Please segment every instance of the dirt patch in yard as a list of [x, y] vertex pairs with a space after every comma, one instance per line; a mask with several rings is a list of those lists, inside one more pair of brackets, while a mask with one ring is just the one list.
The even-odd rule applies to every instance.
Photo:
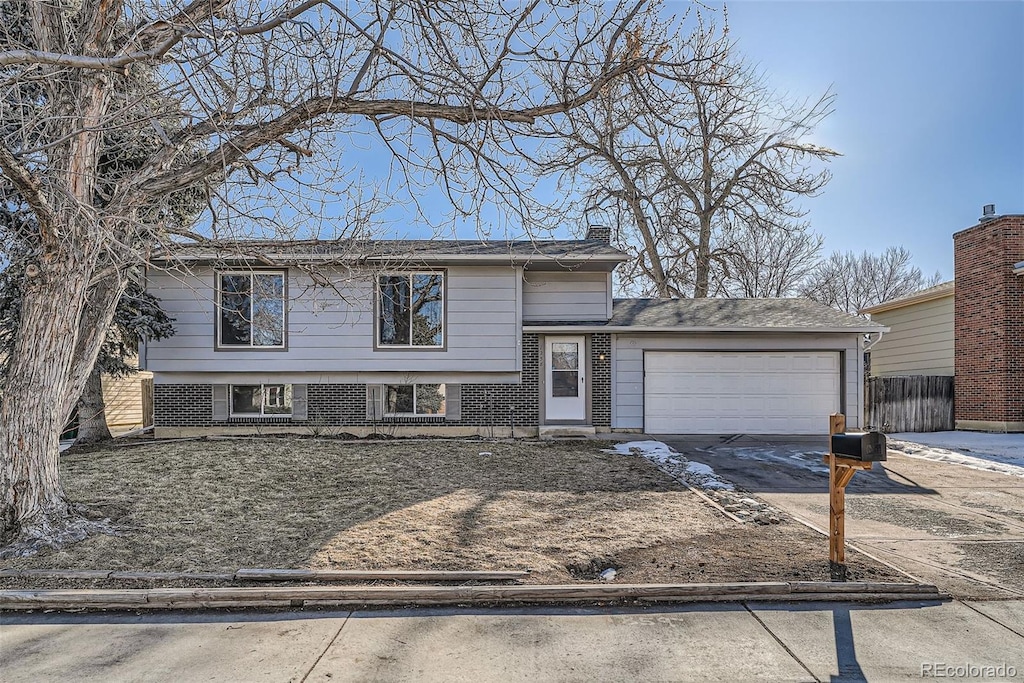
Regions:
[[[731, 581], [829, 581], [828, 539], [799, 524], [791, 523], [768, 527], [745, 524], [725, 534], [711, 534], [637, 550], [620, 557], [624, 567], [617, 579], [626, 582], [706, 582], [721, 581], [720, 576], [727, 575]], [[908, 581], [907, 577], [856, 552], [847, 550], [848, 579], [852, 581]]]
[[[306, 567], [348, 569], [531, 569], [530, 582], [556, 583], [593, 579], [606, 565], [618, 568], [618, 582], [648, 582], [827, 579], [826, 540], [793, 523], [770, 527], [733, 522], [642, 458], [605, 453], [601, 442], [558, 442], [400, 441], [345, 443], [330, 440], [270, 438], [173, 442], [65, 453], [61, 463], [65, 487], [71, 498], [88, 505], [93, 515], [109, 516], [121, 530], [118, 536], [97, 536], [63, 550], [5, 562], [4, 567], [210, 572], [249, 567]], [[850, 560], [857, 578], [903, 580], [889, 569], [858, 556]]]

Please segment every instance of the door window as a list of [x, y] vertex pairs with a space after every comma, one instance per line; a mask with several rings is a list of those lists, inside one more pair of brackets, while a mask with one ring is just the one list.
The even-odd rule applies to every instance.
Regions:
[[551, 344], [551, 392], [553, 397], [577, 397], [579, 393], [579, 345], [575, 342], [556, 342]]

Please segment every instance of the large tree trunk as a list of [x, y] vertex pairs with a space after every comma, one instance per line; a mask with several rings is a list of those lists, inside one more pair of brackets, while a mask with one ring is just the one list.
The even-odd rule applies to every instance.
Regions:
[[695, 279], [694, 298], [708, 298], [711, 263], [711, 217], [703, 213], [700, 217], [700, 230], [697, 255], [695, 265]]
[[80, 260], [44, 257], [40, 274], [26, 283], [19, 326], [0, 400], [0, 543], [7, 547], [0, 555], [28, 554], [42, 547], [59, 547], [107, 527], [86, 521], [67, 499], [59, 480], [59, 437], [77, 402], [111, 320], [121, 289], [116, 277], [90, 282], [96, 256], [82, 248]]
[[93, 369], [86, 381], [84, 390], [78, 404], [78, 411], [79, 421], [77, 443], [96, 443], [113, 439], [108, 427], [105, 412], [105, 402], [102, 385], [102, 372], [97, 363]]

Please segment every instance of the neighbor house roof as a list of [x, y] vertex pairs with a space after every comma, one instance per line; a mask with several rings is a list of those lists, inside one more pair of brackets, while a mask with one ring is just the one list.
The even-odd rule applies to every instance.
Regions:
[[885, 326], [842, 312], [808, 299], [790, 298], [730, 299], [704, 298], [700, 299], [614, 299], [612, 317], [605, 323], [533, 322], [524, 322], [525, 326], [552, 329], [563, 327], [573, 329], [593, 328], [608, 331], [680, 331], [703, 332], [736, 331], [779, 332], [802, 331], [833, 332], [880, 332], [888, 330]]
[[907, 295], [889, 300], [860, 310], [860, 314], [873, 314], [896, 309], [906, 306], [922, 303], [954, 295], [955, 281], [948, 281]]
[[166, 260], [195, 261], [229, 261], [269, 259], [275, 261], [302, 262], [345, 261], [388, 262], [406, 260], [429, 262], [487, 261], [525, 263], [536, 261], [604, 261], [614, 264], [630, 259], [627, 254], [601, 239], [561, 240], [345, 240], [305, 240], [299, 241], [253, 240], [224, 241], [201, 244], [174, 245], [161, 255]]

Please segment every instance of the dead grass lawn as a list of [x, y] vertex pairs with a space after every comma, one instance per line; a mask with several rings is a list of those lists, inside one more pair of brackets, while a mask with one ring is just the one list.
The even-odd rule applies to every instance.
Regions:
[[[67, 493], [99, 515], [111, 517], [122, 533], [117, 536], [98, 536], [60, 551], [7, 562], [11, 568], [137, 569], [155, 571], [214, 571], [250, 567], [307, 567], [353, 569], [530, 569], [536, 583], [589, 579], [606, 566], [620, 567], [620, 581], [712, 581], [827, 578], [825, 540], [792, 523], [768, 528], [732, 522], [641, 458], [602, 453], [600, 442], [539, 442], [407, 441], [345, 443], [331, 440], [265, 438], [174, 442], [66, 453], [61, 464]], [[854, 559], [852, 569], [866, 578], [893, 578], [884, 567]]]

